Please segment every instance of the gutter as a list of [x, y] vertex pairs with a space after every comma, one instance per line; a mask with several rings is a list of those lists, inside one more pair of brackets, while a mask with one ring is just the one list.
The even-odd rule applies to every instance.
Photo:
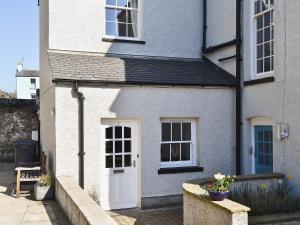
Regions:
[[84, 189], [84, 154], [85, 156], [84, 147], [84, 101], [85, 99], [83, 93], [78, 90], [78, 82], [74, 82], [72, 92], [78, 100], [78, 123], [79, 149], [78, 155], [79, 159], [79, 184], [82, 189]]
[[241, 134], [242, 120], [241, 116], [242, 112], [241, 113], [242, 108], [241, 103], [242, 96], [241, 83], [241, 34], [241, 0], [236, 0], [236, 79], [237, 83], [236, 88], [236, 175], [240, 175], [241, 173]]

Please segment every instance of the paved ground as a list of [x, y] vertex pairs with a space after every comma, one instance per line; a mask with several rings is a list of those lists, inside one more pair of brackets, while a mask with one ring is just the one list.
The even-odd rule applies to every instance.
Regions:
[[15, 184], [14, 171], [14, 165], [0, 162], [0, 225], [70, 225], [59, 207], [55, 201], [44, 201], [46, 202], [33, 201], [29, 195], [18, 198], [13, 197]]
[[145, 210], [132, 209], [128, 210], [119, 210], [110, 212], [112, 218], [121, 225], [181, 225], [183, 224], [182, 213], [182, 208], [171, 208], [167, 209]]

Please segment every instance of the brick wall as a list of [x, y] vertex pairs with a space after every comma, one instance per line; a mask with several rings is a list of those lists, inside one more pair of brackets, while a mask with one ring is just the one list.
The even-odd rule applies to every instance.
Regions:
[[31, 140], [32, 130], [38, 130], [38, 122], [37, 118], [35, 101], [31, 100], [11, 99], [0, 99], [0, 161], [14, 161], [14, 142], [22, 140]]

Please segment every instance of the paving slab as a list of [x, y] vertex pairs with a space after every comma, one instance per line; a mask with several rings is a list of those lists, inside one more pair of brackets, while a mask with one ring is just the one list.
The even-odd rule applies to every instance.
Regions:
[[23, 195], [19, 198], [14, 197], [15, 183], [14, 164], [8, 163], [4, 163], [0, 162], [0, 225], [71, 225], [65, 216], [62, 210], [59, 206], [55, 201], [35, 201], [31, 198], [31, 194]]

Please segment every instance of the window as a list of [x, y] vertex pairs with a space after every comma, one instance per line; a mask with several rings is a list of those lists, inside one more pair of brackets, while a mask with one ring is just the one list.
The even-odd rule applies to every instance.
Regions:
[[36, 94], [31, 94], [31, 99], [36, 99]]
[[106, 128], [105, 137], [106, 141], [105, 142], [105, 167], [108, 168], [122, 168], [131, 167], [135, 165], [132, 165], [132, 134], [131, 129], [130, 127], [122, 126], [113, 126]]
[[30, 80], [31, 85], [31, 89], [36, 89], [36, 79], [32, 78]]
[[161, 125], [161, 166], [164, 167], [189, 166], [194, 165], [195, 159], [195, 155], [194, 151], [195, 147], [195, 142], [194, 138], [195, 134], [195, 126], [193, 121], [163, 121]]
[[106, 22], [105, 29], [105, 34], [108, 36], [118, 37], [125, 38], [138, 38], [138, 0], [106, 0], [105, 14], [105, 24]]
[[269, 74], [268, 73], [273, 71], [274, 58], [274, 54], [273, 50], [274, 46], [273, 41], [274, 31], [273, 16], [273, 12], [274, 0], [255, 0], [254, 3], [254, 51], [255, 51], [254, 56], [255, 60], [254, 61], [255, 68], [254, 70], [254, 74], [256, 77]]

